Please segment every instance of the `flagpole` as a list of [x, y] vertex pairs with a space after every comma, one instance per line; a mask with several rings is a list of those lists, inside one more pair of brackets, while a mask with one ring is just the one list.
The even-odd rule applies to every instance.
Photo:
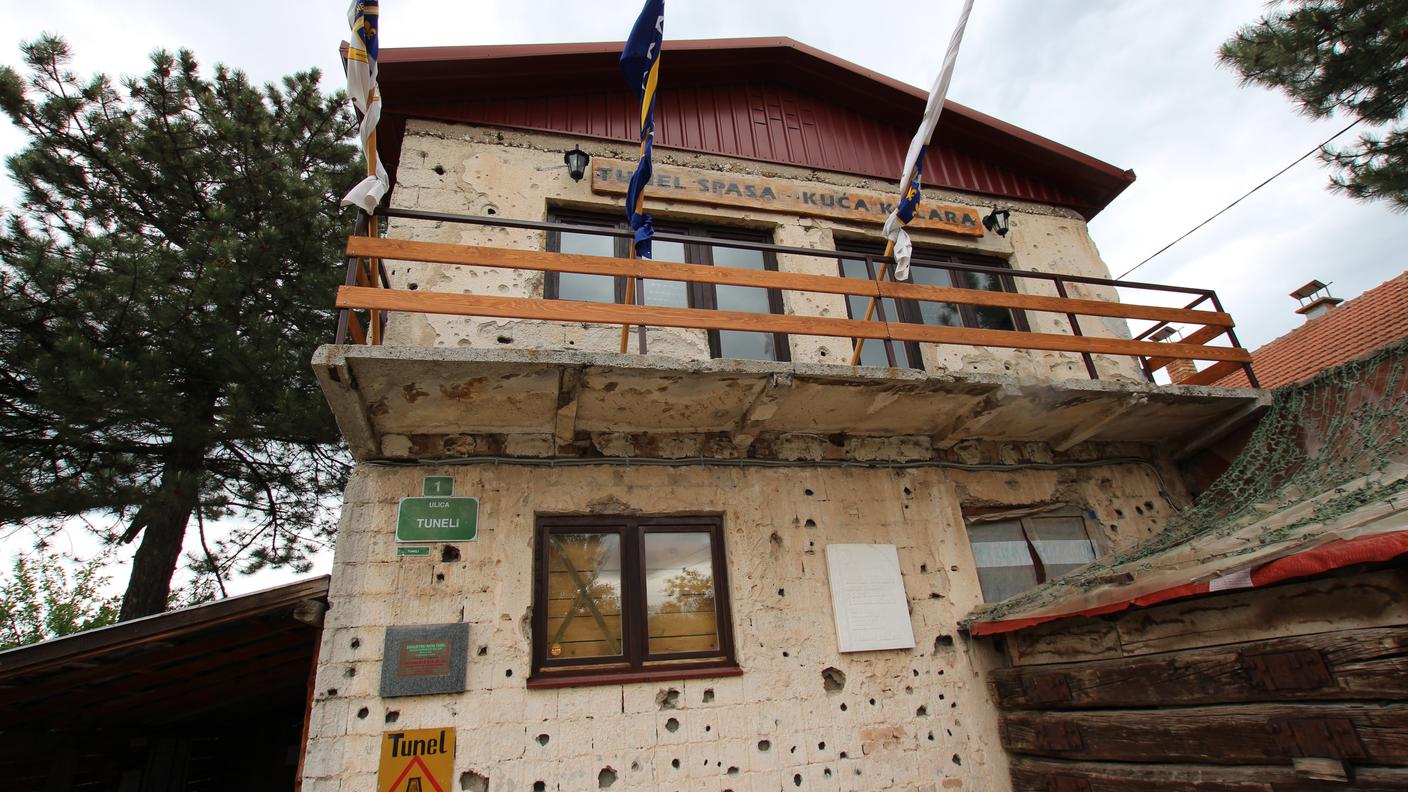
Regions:
[[[922, 165], [945, 100], [966, 25], [975, 0], [965, 0], [949, 42], [945, 58], [927, 101], [923, 120], [909, 148], [900, 181], [900, 205], [886, 220], [884, 232], [888, 240], [883, 260], [875, 273], [876, 293], [869, 299], [864, 320], [871, 321], [879, 298], [880, 285], [888, 268], [888, 260], [896, 253], [897, 241], [903, 240], [896, 271], [907, 270], [911, 253], [909, 238], [904, 228], [922, 198]], [[850, 363], [854, 368], [859, 362], [866, 338], [856, 338]]]
[[[628, 305], [634, 304], [635, 296], [635, 283], [637, 279], [633, 276], [629, 276], [626, 283], [624, 303]], [[619, 352], [623, 354], [628, 351], [629, 335], [632, 325], [627, 323], [622, 325], [620, 337]], [[635, 205], [635, 213], [639, 214], [643, 211], [644, 195], [644, 188], [643, 186]], [[634, 260], [636, 256], [634, 234], [628, 243], [629, 258]], [[644, 154], [644, 142], [642, 148], [642, 157]]]
[[[365, 153], [367, 177], [376, 177], [377, 143], [377, 130], [374, 126], [368, 136]], [[370, 344], [376, 346], [382, 342], [381, 311], [374, 311], [369, 317]], [[379, 268], [379, 259], [369, 258], [367, 260], [369, 287], [380, 287]], [[367, 236], [374, 238], [379, 235], [375, 214], [368, 212]], [[367, 104], [370, 107], [377, 90], [375, 86], [368, 91]]]
[[[883, 279], [888, 266], [888, 261], [881, 261], [875, 275], [875, 279], [878, 292], [870, 297], [864, 317], [864, 321], [870, 321], [877, 305], [879, 285]], [[858, 365], [862, 353], [863, 345], [866, 339], [863, 337], [854, 339], [856, 343], [850, 362], [853, 367]], [[883, 256], [886, 260], [893, 254], [895, 245], [894, 240], [888, 240]]]

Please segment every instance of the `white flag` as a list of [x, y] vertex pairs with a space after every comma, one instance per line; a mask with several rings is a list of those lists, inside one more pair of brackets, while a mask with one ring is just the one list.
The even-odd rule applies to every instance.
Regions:
[[348, 13], [348, 19], [352, 34], [346, 58], [346, 73], [349, 93], [356, 107], [363, 114], [359, 134], [364, 152], [368, 152], [375, 162], [374, 175], [369, 175], [354, 187], [342, 200], [342, 205], [355, 205], [369, 213], [373, 212], [389, 188], [389, 177], [377, 153], [369, 147], [380, 118], [382, 105], [377, 84], [378, 33], [379, 17], [377, 0], [352, 0]]
[[[961, 42], [974, 0], [966, 0], [951, 38], [943, 64], [929, 95], [922, 122], [908, 150], [900, 182], [902, 198], [909, 197], [911, 213], [920, 196], [916, 193], [910, 196], [910, 189], [919, 190], [920, 184], [914, 184], [922, 172], [922, 159], [926, 153], [940, 116], [955, 66]], [[906, 221], [900, 217], [900, 208], [887, 216], [882, 233], [894, 243], [894, 255], [896, 262], [894, 276], [897, 281], [909, 278], [909, 267], [913, 244], [904, 228]], [[902, 208], [906, 201], [902, 200]]]

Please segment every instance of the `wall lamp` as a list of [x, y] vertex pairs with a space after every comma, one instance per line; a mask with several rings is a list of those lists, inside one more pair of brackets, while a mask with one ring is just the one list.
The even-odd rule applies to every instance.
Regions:
[[569, 174], [574, 181], [580, 181], [583, 177], [590, 159], [590, 155], [581, 150], [579, 146], [574, 146], [574, 148], [564, 154], [564, 161], [568, 168]]
[[991, 212], [983, 218], [982, 222], [985, 228], [990, 232], [994, 232], [1000, 236], [1005, 237], [1009, 231], [1008, 224], [1010, 213], [1008, 210], [994, 206]]

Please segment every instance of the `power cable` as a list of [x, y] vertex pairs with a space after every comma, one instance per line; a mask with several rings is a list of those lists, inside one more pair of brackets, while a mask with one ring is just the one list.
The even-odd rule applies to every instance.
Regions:
[[1323, 142], [1310, 150], [1223, 208], [1125, 272], [1115, 279], [1121, 280], [1215, 219], [1295, 166], [1317, 152], [1361, 122], [1363, 118], [1358, 118]]

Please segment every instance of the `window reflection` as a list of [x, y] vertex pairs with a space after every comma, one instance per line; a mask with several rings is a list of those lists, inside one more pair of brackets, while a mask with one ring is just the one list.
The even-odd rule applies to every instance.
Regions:
[[[559, 299], [611, 303], [616, 302], [615, 279], [609, 276], [571, 273], [558, 273], [558, 295]], [[607, 257], [615, 257], [615, 245], [613, 237], [567, 232], [561, 232], [559, 246], [559, 252]]]
[[645, 575], [649, 653], [653, 655], [715, 650], [719, 649], [718, 628], [714, 592], [713, 554], [710, 534], [700, 532], [649, 532], [644, 535]]
[[615, 657], [622, 654], [621, 635], [621, 560], [619, 536], [614, 533], [551, 534], [548, 547], [549, 563], [547, 630], [549, 656], [555, 658]]

